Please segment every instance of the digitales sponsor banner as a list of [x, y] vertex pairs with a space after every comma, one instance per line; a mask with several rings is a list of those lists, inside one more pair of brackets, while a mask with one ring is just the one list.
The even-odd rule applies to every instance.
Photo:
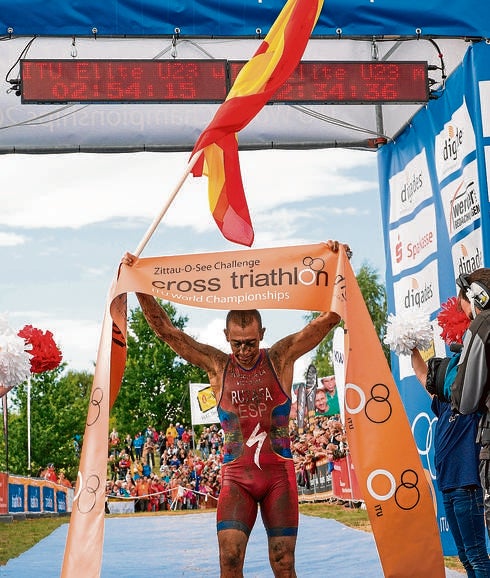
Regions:
[[88, 413], [79, 471], [62, 570], [62, 578], [75, 577], [83, 565], [85, 578], [97, 578], [100, 574], [103, 541], [106, 464], [106, 450], [99, 440], [107, 437], [110, 407], [116, 398], [124, 369], [126, 345], [127, 291], [142, 292], [176, 302], [221, 309], [282, 308], [337, 312], [344, 321], [345, 389], [345, 417], [349, 445], [359, 485], [368, 510], [385, 576], [401, 578], [413, 576], [413, 559], [417, 560], [417, 575], [428, 575], [442, 578], [445, 574], [443, 560], [430, 491], [403, 406], [351, 266], [342, 246], [336, 255], [323, 243], [317, 245], [170, 257], [141, 258], [131, 267], [122, 265], [109, 293]]
[[[408, 309], [423, 310], [434, 320], [443, 302], [457, 294], [455, 279], [460, 273], [468, 273], [487, 265], [490, 248], [490, 212], [487, 176], [489, 169], [487, 150], [490, 124], [486, 116], [490, 94], [490, 49], [488, 45], [470, 47], [462, 64], [447, 81], [445, 91], [418, 113], [396, 142], [383, 147], [378, 154], [384, 234], [386, 242], [387, 270], [386, 275], [389, 312], [396, 314]], [[392, 366], [410, 421], [415, 424], [421, 416], [430, 416], [429, 399], [414, 376], [409, 357], [393, 357]], [[435, 481], [435, 474], [429, 463], [433, 449], [427, 445], [432, 438], [419, 433], [420, 428], [414, 430], [417, 446], [426, 470]], [[449, 532], [442, 531], [444, 512], [438, 511], [445, 554], [455, 554], [456, 550]], [[434, 346], [427, 356], [447, 354], [435, 324]]]

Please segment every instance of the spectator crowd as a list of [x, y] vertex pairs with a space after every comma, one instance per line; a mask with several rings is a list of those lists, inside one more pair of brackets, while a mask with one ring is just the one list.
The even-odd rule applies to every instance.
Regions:
[[165, 431], [149, 426], [143, 431], [139, 431], [133, 436], [126, 434], [122, 441], [114, 427], [109, 437], [108, 476], [106, 487], [106, 498], [130, 499], [135, 501], [135, 511], [150, 511], [196, 509], [202, 507], [215, 507], [220, 488], [220, 474], [222, 459], [223, 432], [216, 423], [204, 428], [197, 442], [193, 442], [192, 429], [179, 423], [170, 423]]
[[[220, 479], [224, 433], [217, 423], [203, 428], [201, 433], [196, 437], [191, 427], [187, 427], [180, 423], [170, 423], [166, 429], [158, 429], [150, 425], [145, 430], [121, 436], [114, 427], [108, 436], [108, 469], [106, 487], [106, 500], [132, 500], [135, 504], [135, 511], [141, 512], [167, 510], [179, 510], [215, 507], [220, 490]], [[329, 473], [333, 468], [333, 461], [344, 457], [347, 452], [347, 442], [345, 432], [338, 413], [332, 415], [328, 407], [338, 407], [329, 400], [325, 405], [325, 395], [329, 395], [329, 389], [319, 379], [314, 412], [310, 412], [305, 423], [299, 425], [295, 404], [290, 416], [289, 428], [298, 486], [310, 487], [310, 480], [320, 466], [327, 464]], [[57, 474], [53, 463], [48, 465], [38, 476], [69, 487], [73, 486], [61, 469]]]
[[[195, 440], [191, 428], [179, 423], [170, 423], [164, 431], [150, 426], [132, 436], [128, 433], [121, 439], [115, 427], [109, 435], [108, 478], [106, 492], [108, 499], [130, 499], [135, 501], [135, 511], [149, 511], [192, 509], [215, 506], [220, 490], [220, 476], [222, 461], [222, 450], [224, 434], [218, 423], [205, 428]], [[309, 487], [311, 478], [320, 466], [328, 464], [328, 471], [332, 471], [334, 460], [344, 457], [347, 452], [347, 442], [345, 432], [338, 413], [332, 415], [330, 408], [338, 409], [338, 401], [334, 404], [335, 378], [323, 378], [319, 383], [315, 403], [315, 411], [310, 413], [307, 423], [299, 427], [296, 410], [291, 411], [289, 429], [298, 485]]]

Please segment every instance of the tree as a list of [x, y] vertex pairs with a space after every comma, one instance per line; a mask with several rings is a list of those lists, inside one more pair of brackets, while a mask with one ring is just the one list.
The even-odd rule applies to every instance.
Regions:
[[[206, 373], [198, 368], [189, 364], [181, 358], [167, 345], [158, 339], [147, 323], [139, 306], [131, 311], [128, 321], [127, 358], [126, 367], [120, 391], [111, 413], [111, 423], [123, 436], [127, 433], [133, 434], [144, 429], [149, 425], [159, 429], [178, 421], [190, 424], [191, 420], [188, 382], [205, 383], [209, 382]], [[170, 303], [164, 303], [163, 307], [176, 327], [183, 331], [188, 320], [186, 316], [178, 316], [175, 307]]]
[[[388, 362], [390, 362], [390, 356], [389, 347], [382, 343], [385, 334], [387, 318], [387, 309], [386, 292], [385, 287], [379, 278], [378, 272], [367, 263], [363, 263], [356, 276], [357, 281], [373, 323], [374, 327], [382, 345], [385, 356]], [[333, 334], [331, 332], [320, 344], [317, 349], [312, 363], [314, 364], [320, 376], [324, 376], [333, 374], [333, 366], [331, 358]], [[309, 321], [317, 316], [317, 311], [306, 315], [307, 320]]]
[[[27, 415], [28, 395], [27, 382], [17, 386], [9, 395], [8, 448], [9, 470], [20, 475], [26, 475], [30, 473], [35, 476], [50, 463], [54, 463], [56, 470], [64, 468], [69, 479], [76, 479], [79, 457], [76, 451], [74, 440], [75, 435], [83, 435], [87, 415], [89, 398], [93, 377], [91, 373], [68, 371], [65, 375], [66, 363], [53, 370], [31, 376], [30, 412], [31, 452], [31, 471], [28, 467], [28, 424]], [[5, 441], [3, 438], [0, 453], [0, 469], [6, 469]]]

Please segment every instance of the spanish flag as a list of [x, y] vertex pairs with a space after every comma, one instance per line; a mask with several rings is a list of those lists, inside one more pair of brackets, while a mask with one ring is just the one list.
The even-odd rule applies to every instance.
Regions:
[[237, 133], [249, 123], [290, 76], [300, 61], [322, 8], [323, 0], [288, 0], [265, 38], [254, 55], [240, 71], [226, 99], [216, 112], [215, 116], [196, 142], [191, 158], [196, 154], [200, 154], [192, 170], [194, 176], [208, 175], [208, 193], [211, 212], [224, 237], [233, 242], [249, 246], [253, 243], [254, 233], [246, 200], [239, 165]]

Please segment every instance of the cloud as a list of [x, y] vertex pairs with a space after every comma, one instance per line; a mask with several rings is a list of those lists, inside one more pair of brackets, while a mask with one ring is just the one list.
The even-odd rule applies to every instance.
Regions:
[[[133, 248], [163, 207], [182, 175], [188, 159], [188, 153], [135, 153], [130, 154], [6, 155], [2, 162], [2, 177], [18, 184], [15, 194], [0, 193], [0, 248], [4, 253], [5, 272], [0, 293], [0, 311], [9, 310], [18, 329], [27, 324], [52, 332], [70, 369], [92, 371], [97, 352], [104, 299], [124, 248]], [[364, 152], [329, 149], [313, 151], [247, 151], [239, 154], [256, 237], [254, 248], [309, 244], [332, 238], [348, 241], [354, 251], [354, 261], [367, 256], [383, 261], [381, 233], [373, 225], [378, 186], [375, 155]], [[230, 246], [218, 232], [207, 203], [207, 179], [190, 176], [166, 214], [152, 241], [151, 251], [156, 254], [200, 252], [230, 250]], [[230, 351], [223, 335], [224, 314], [202, 309], [178, 307], [189, 317], [188, 332], [200, 341]], [[298, 330], [305, 325], [304, 311], [268, 311], [264, 313], [267, 329], [263, 347], [269, 346], [287, 334]], [[295, 380], [302, 380], [311, 358], [310, 354], [295, 364]], [[136, 305], [134, 296], [129, 296], [130, 308]]]
[[100, 339], [101, 325], [92, 320], [68, 319], [54, 319], [50, 321], [50, 329], [52, 332], [55, 340], [63, 354], [63, 361], [68, 363], [68, 369], [75, 371], [94, 371], [93, 363], [96, 361], [98, 344]]
[[[123, 222], [128, 227], [136, 219], [153, 219], [169, 204], [165, 217], [168, 226], [192, 227], [200, 233], [215, 228], [207, 203], [207, 178], [188, 177], [174, 201], [170, 199], [184, 173], [188, 159], [188, 153], [135, 153], [129, 154], [10, 155], [2, 168], [4, 181], [14, 180], [18, 183], [16, 193], [3, 196], [0, 224], [21, 229], [44, 227], [49, 228], [76, 228], [113, 219]], [[374, 188], [377, 182], [360, 178], [360, 172], [374, 167], [375, 157], [364, 152], [335, 149], [295, 151], [283, 150], [259, 151], [242, 151], [240, 155], [244, 184], [251, 211], [255, 218], [278, 207], [320, 198], [350, 195]], [[23, 174], [23, 178], [18, 180], [18, 174]]]
[[26, 236], [13, 233], [0, 232], [0, 247], [11, 247], [24, 244], [27, 240]]

